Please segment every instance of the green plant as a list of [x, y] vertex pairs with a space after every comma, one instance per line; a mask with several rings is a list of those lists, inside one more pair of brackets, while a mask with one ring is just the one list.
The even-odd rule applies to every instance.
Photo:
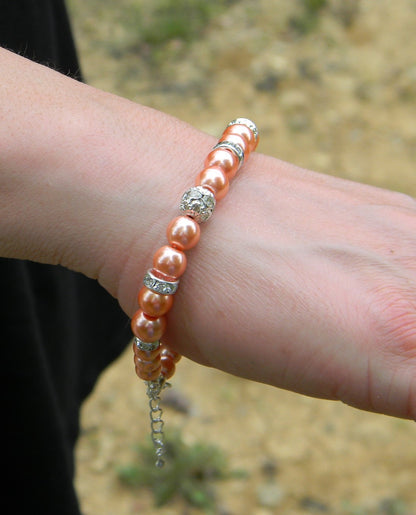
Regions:
[[137, 462], [118, 469], [118, 476], [122, 483], [133, 488], [141, 488], [146, 487], [152, 490], [156, 506], [161, 506], [167, 503], [176, 496], [180, 496], [191, 505], [206, 510], [212, 510], [215, 505], [215, 492], [213, 488], [213, 481], [221, 479], [225, 479], [230, 476], [224, 455], [217, 447], [200, 442], [186, 445], [179, 432], [166, 438], [166, 462], [163, 468], [156, 468], [154, 464], [154, 449], [151, 444], [140, 446], [136, 449], [137, 453]]
[[230, 4], [229, 0], [217, 0], [213, 1], [199, 0], [157, 0], [145, 8], [139, 4], [134, 4], [126, 11], [126, 22], [134, 35], [133, 46], [137, 47], [148, 46], [153, 49], [159, 48], [172, 41], [178, 41], [187, 43], [199, 37], [212, 18], [224, 10]]
[[406, 504], [403, 500], [395, 498], [388, 498], [383, 500], [380, 504], [380, 511], [382, 515], [405, 515], [409, 514]]
[[387, 498], [380, 501], [377, 506], [371, 508], [353, 504], [349, 501], [344, 501], [342, 505], [343, 511], [341, 512], [345, 515], [411, 515], [407, 508], [406, 504], [403, 500], [395, 498]]
[[305, 10], [311, 15], [319, 13], [319, 11], [323, 9], [327, 4], [327, 0], [301, 0], [301, 2]]
[[351, 27], [355, 23], [359, 16], [361, 7], [361, 0], [333, 0], [331, 5], [331, 9], [336, 19], [346, 28]]
[[298, 0], [300, 11], [298, 15], [293, 16], [290, 20], [290, 24], [291, 28], [301, 35], [307, 34], [317, 26], [319, 20], [319, 16], [324, 8], [327, 6], [328, 0]]

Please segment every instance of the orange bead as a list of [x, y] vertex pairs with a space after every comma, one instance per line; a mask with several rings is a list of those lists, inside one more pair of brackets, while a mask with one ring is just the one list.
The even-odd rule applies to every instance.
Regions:
[[156, 349], [152, 351], [145, 351], [138, 348], [136, 344], [133, 344], [134, 351], [134, 355], [139, 359], [143, 360], [144, 361], [150, 361], [156, 359], [161, 353], [161, 352], [160, 348]]
[[141, 369], [140, 367], [136, 366], [135, 370], [138, 377], [143, 380], [148, 381], [155, 381], [160, 377], [161, 373], [161, 366], [160, 364], [157, 368], [152, 371], [146, 371]]
[[208, 168], [213, 166], [221, 168], [227, 175], [228, 179], [232, 179], [235, 175], [239, 167], [240, 163], [238, 157], [232, 152], [226, 149], [218, 148], [211, 151], [206, 158], [204, 166]]
[[164, 345], [163, 344], [161, 355], [162, 357], [166, 356], [170, 358], [174, 363], [178, 363], [182, 357], [181, 354]]
[[229, 126], [224, 132], [222, 136], [219, 141], [221, 142], [224, 141], [228, 141], [235, 144], [240, 146], [243, 150], [245, 159], [246, 160], [250, 152], [250, 147], [248, 141], [242, 136], [231, 132], [231, 128], [234, 126]]
[[198, 176], [196, 182], [196, 186], [202, 186], [211, 190], [217, 200], [224, 198], [227, 193], [229, 189], [229, 181], [225, 173], [218, 167], [210, 167], [203, 169]]
[[155, 360], [145, 361], [141, 360], [135, 356], [134, 359], [135, 366], [137, 367], [144, 372], [151, 372], [158, 368], [161, 364], [161, 360], [160, 356], [159, 358]]
[[166, 326], [166, 318], [163, 316], [156, 318], [152, 318], [147, 316], [142, 309], [136, 312], [131, 321], [131, 328], [134, 335], [144, 342], [148, 342], [150, 343], [158, 341], [164, 333]]
[[167, 229], [167, 237], [171, 246], [182, 251], [191, 249], [197, 244], [200, 238], [200, 228], [197, 222], [188, 216], [179, 216], [171, 221]]
[[233, 124], [224, 131], [223, 136], [228, 135], [236, 135], [240, 136], [247, 142], [248, 146], [248, 151], [251, 152], [255, 150], [258, 144], [258, 140], [255, 135], [249, 127], [243, 124]]
[[161, 361], [161, 374], [165, 377], [163, 378], [168, 379], [174, 375], [176, 367], [174, 362], [170, 357], [166, 356], [162, 356]]
[[185, 271], [187, 262], [185, 254], [180, 250], [167, 245], [160, 248], [155, 254], [153, 260], [153, 268], [166, 276], [175, 279], [179, 278]]
[[165, 314], [170, 310], [173, 304], [173, 295], [165, 295], [156, 293], [144, 286], [141, 289], [138, 296], [138, 301], [140, 306], [146, 315], [156, 318]]

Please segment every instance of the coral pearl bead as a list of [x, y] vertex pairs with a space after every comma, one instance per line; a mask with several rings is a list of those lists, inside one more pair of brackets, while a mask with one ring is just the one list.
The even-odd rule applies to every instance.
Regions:
[[225, 197], [229, 189], [229, 181], [225, 173], [218, 167], [210, 167], [203, 169], [198, 176], [196, 182], [196, 186], [202, 186], [211, 190], [215, 196], [216, 200], [220, 200]]
[[231, 132], [231, 130], [233, 126], [229, 126], [224, 132], [220, 140], [219, 139], [220, 142], [225, 141], [227, 141], [235, 144], [240, 146], [243, 150], [245, 159], [247, 159], [248, 156], [250, 152], [250, 147], [248, 141], [242, 136], [233, 132]]
[[165, 314], [170, 310], [173, 304], [173, 296], [160, 294], [152, 291], [146, 287], [142, 287], [139, 293], [138, 297], [138, 301], [140, 306], [146, 315], [156, 318]]
[[155, 381], [160, 377], [161, 373], [161, 365], [159, 362], [159, 364], [156, 368], [152, 370], [148, 370], [143, 367], [140, 365], [136, 365], [135, 368], [136, 373], [139, 378], [146, 381]]
[[135, 343], [133, 343], [134, 355], [134, 356], [143, 361], [151, 361], [156, 359], [161, 355], [161, 351], [160, 348], [151, 351], [147, 351], [139, 349]]
[[160, 248], [155, 254], [153, 260], [153, 268], [168, 277], [175, 279], [179, 278], [185, 271], [187, 262], [185, 254], [180, 250], [167, 245]]
[[200, 228], [197, 222], [188, 216], [179, 216], [171, 221], [167, 229], [167, 237], [170, 245], [182, 251], [191, 249], [197, 244], [200, 238]]
[[131, 328], [134, 335], [144, 342], [155, 342], [159, 340], [163, 334], [166, 328], [166, 318], [163, 316], [156, 318], [152, 318], [146, 315], [142, 310], [138, 310], [131, 320]]
[[218, 148], [211, 151], [208, 155], [203, 166], [207, 167], [218, 167], [222, 169], [227, 175], [228, 179], [232, 179], [235, 175], [239, 167], [240, 163], [238, 157], [232, 152], [226, 149]]
[[161, 374], [165, 377], [163, 378], [168, 379], [170, 378], [174, 375], [176, 367], [174, 362], [170, 357], [166, 356], [162, 356], [161, 359]]
[[161, 353], [162, 356], [166, 356], [170, 358], [175, 364], [179, 362], [182, 356], [181, 355], [181, 354], [164, 345], [163, 345]]
[[145, 360], [141, 359], [136, 356], [134, 356], [134, 360], [135, 366], [140, 368], [142, 371], [147, 372], [151, 372], [161, 366], [161, 358], [160, 356], [155, 359], [149, 360]]
[[251, 152], [255, 150], [258, 144], [258, 140], [255, 135], [249, 127], [245, 125], [241, 124], [235, 124], [230, 126], [224, 131], [224, 135], [237, 135], [243, 138], [247, 142], [248, 146], [248, 151]]

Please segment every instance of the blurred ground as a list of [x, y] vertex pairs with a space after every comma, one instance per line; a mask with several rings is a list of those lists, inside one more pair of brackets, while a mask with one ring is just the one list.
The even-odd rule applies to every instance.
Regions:
[[[199, 37], [186, 44], [177, 38], [154, 53], [151, 46], [139, 39], [137, 15], [151, 27], [154, 4], [149, 0], [89, 0], [69, 1], [86, 81], [93, 85], [178, 116], [201, 129], [218, 136], [225, 121], [240, 115], [255, 119], [261, 131], [260, 151], [319, 171], [416, 195], [416, 2], [412, 0], [330, 0], [314, 21], [304, 14], [301, 1], [270, 0], [238, 0], [229, 2], [200, 32]], [[328, 513], [338, 515], [416, 515], [416, 430], [414, 423], [366, 413], [335, 403], [311, 399], [234, 378], [183, 360], [174, 379], [174, 389], [189, 400], [192, 408], [188, 416], [166, 408], [166, 424], [182, 428], [186, 439], [214, 442], [226, 452], [232, 467], [247, 470], [248, 478], [218, 483], [218, 514], [247, 515]], [[159, 510], [153, 508], [151, 495], [145, 491], [133, 492], [117, 483], [116, 466], [132, 461], [131, 446], [149, 437], [144, 386], [135, 378], [129, 349], [105, 374], [85, 406], [82, 417], [83, 433], [77, 449], [77, 485], [85, 515], [174, 514], [195, 513], [180, 502]], [[264, 472], [275, 468], [273, 478]]]

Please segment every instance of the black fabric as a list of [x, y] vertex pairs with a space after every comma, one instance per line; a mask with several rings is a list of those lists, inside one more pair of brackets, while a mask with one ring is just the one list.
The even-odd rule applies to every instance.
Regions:
[[0, 46], [10, 49], [35, 61], [49, 66], [75, 78], [80, 78], [79, 66], [65, 6], [63, 0], [0, 0]]
[[[1, 338], [1, 418], [2, 468], [5, 475], [1, 482], [0, 512], [17, 514], [68, 515], [80, 515], [78, 501], [73, 486], [73, 448], [79, 432], [79, 410], [83, 400], [90, 393], [99, 374], [124, 349], [130, 338], [128, 319], [122, 312], [116, 301], [94, 281], [60, 267], [0, 258], [0, 292], [2, 304], [0, 310]], [[55, 0], [0, 0], [0, 44], [42, 63], [47, 64], [64, 73], [81, 78], [63, 1]]]

